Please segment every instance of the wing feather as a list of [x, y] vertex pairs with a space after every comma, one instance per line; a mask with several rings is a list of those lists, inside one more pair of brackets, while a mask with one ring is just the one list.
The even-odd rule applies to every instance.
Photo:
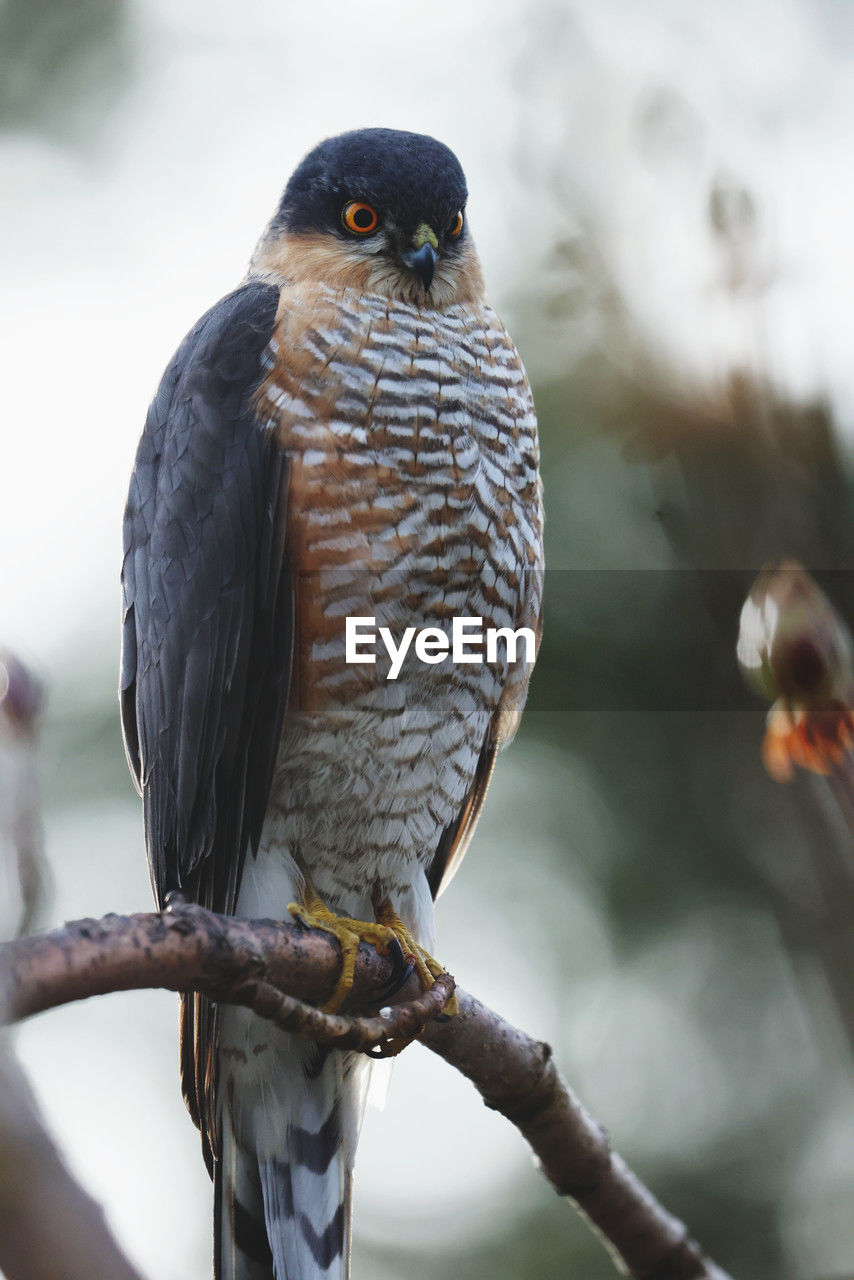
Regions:
[[[277, 440], [257, 422], [251, 399], [262, 378], [264, 353], [274, 328], [279, 296], [274, 286], [251, 282], [220, 301], [191, 331], [170, 363], [150, 408], [132, 476], [125, 518], [124, 607], [121, 706], [126, 753], [143, 802], [147, 851], [156, 898], [161, 907], [172, 889], [217, 911], [233, 912], [246, 853], [257, 848], [270, 792], [290, 680], [293, 640], [293, 606], [286, 542], [288, 466]], [[198, 998], [187, 997], [183, 1004], [182, 1055], [185, 1095], [211, 1155], [215, 1011]]]
[[430, 889], [434, 899], [438, 898], [451, 881], [469, 846], [479, 819], [494, 770], [500, 742], [494, 731], [495, 727], [492, 723], [478, 760], [473, 781], [457, 819], [445, 829], [440, 839], [427, 876]]
[[[475, 831], [495, 769], [498, 752], [512, 741], [518, 727], [527, 694], [531, 668], [520, 665], [510, 674], [489, 725], [476, 766], [473, 779], [458, 816], [442, 833], [427, 875], [428, 882], [434, 901], [446, 889], [461, 864]], [[529, 587], [522, 602], [522, 625], [531, 626], [535, 633], [535, 648], [538, 652], [542, 631], [541, 609], [542, 601], [542, 559], [528, 576]]]

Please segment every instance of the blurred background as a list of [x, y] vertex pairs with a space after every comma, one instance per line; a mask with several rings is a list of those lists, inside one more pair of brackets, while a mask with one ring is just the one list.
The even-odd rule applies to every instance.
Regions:
[[[117, 710], [120, 524], [129, 471], [148, 401], [174, 348], [198, 315], [235, 284], [295, 162], [322, 135], [376, 123], [434, 133], [456, 149], [470, 178], [470, 218], [492, 294], [524, 354], [539, 406], [548, 522], [545, 638], [523, 729], [500, 767], [473, 849], [440, 909], [438, 953], [466, 988], [554, 1046], [559, 1065], [639, 1173], [738, 1280], [815, 1280], [851, 1274], [854, 1256], [854, 848], [820, 780], [774, 785], [759, 764], [764, 709], [741, 690], [734, 655], [740, 603], [765, 560], [792, 554], [824, 578], [837, 605], [852, 621], [854, 362], [851, 358], [854, 198], [850, 151], [854, 86], [854, 8], [844, 0], [650, 0], [641, 7], [622, 0], [463, 0], [439, 10], [393, 3], [300, 5], [271, 0], [3, 0], [0, 4], [0, 350], [3, 354], [0, 531], [0, 639], [33, 664], [49, 686], [43, 770], [52, 894], [38, 924], [150, 906], [139, 807], [124, 764]], [[355, 1275], [457, 1280], [613, 1276], [603, 1248], [534, 1171], [521, 1138], [440, 1061], [416, 1046], [398, 1062], [385, 1112], [368, 1111], [358, 1165]], [[200, 1280], [209, 1273], [210, 1189], [178, 1088], [175, 998], [156, 992], [112, 996], [44, 1016], [20, 1030], [17, 1047], [68, 1162], [102, 1203], [128, 1253], [150, 1277]]]

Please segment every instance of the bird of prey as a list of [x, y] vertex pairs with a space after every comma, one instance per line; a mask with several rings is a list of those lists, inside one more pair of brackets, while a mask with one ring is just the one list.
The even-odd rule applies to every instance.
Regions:
[[[366, 128], [323, 141], [300, 162], [257, 246], [244, 281], [194, 325], [167, 369], [148, 413], [131, 480], [124, 530], [121, 708], [128, 761], [143, 799], [146, 844], [154, 890], [161, 909], [172, 894], [242, 918], [297, 918], [337, 935], [347, 955], [362, 937], [398, 946], [426, 983], [432, 979], [433, 902], [459, 865], [478, 818], [499, 748], [515, 734], [534, 657], [514, 656], [508, 636], [489, 661], [455, 661], [436, 644], [458, 618], [480, 618], [485, 628], [539, 631], [542, 578], [542, 503], [535, 413], [528, 381], [512, 340], [485, 298], [481, 269], [467, 222], [465, 176], [453, 151], [427, 135]], [[297, 1040], [246, 1010], [187, 995], [181, 1002], [183, 1090], [215, 1184], [214, 1273], [223, 1280], [307, 1280], [348, 1276], [352, 1170], [368, 1059]], [[347, 661], [345, 634], [348, 618], [371, 618], [398, 640], [413, 625], [435, 642], [409, 651], [395, 679], [384, 649], [373, 660]], [[337, 1008], [346, 995], [346, 974], [329, 1002]]]

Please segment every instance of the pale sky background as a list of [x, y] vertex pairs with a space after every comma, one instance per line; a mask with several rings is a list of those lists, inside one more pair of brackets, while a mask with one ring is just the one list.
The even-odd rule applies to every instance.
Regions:
[[[174, 348], [198, 316], [240, 280], [254, 244], [294, 164], [318, 138], [347, 128], [380, 124], [433, 133], [456, 149], [469, 176], [471, 221], [494, 300], [513, 318], [521, 297], [550, 289], [546, 262], [551, 243], [582, 223], [592, 225], [628, 302], [663, 359], [684, 379], [709, 382], [735, 361], [760, 362], [788, 391], [828, 393], [849, 436], [854, 422], [850, 308], [854, 283], [854, 178], [848, 161], [854, 100], [854, 6], [791, 0], [668, 0], [517, 4], [502, 0], [463, 0], [451, 6], [206, 0], [130, 0], [133, 53], [127, 84], [87, 145], [72, 148], [29, 133], [0, 135], [0, 350], [4, 364], [0, 518], [0, 638], [38, 666], [65, 696], [86, 702], [88, 672], [117, 672], [121, 517], [131, 465], [148, 401]], [[591, 882], [528, 884], [519, 900], [508, 872], [491, 905], [454, 892], [442, 901], [439, 936], [453, 939], [454, 961], [479, 996], [574, 1055], [592, 1103], [630, 1144], [712, 1144], [723, 1120], [718, 1058], [692, 1013], [692, 991], [664, 1005], [659, 957], [651, 953], [626, 985], [619, 1008], [598, 999], [593, 975], [617, 966]], [[162, 992], [108, 998], [36, 1021], [21, 1033], [20, 1048], [55, 1130], [136, 1260], [159, 1280], [201, 1276], [211, 1227], [197, 1139], [178, 1095], [175, 1002]], [[529, 1153], [511, 1129], [476, 1103], [466, 1083], [418, 1048], [399, 1065], [385, 1116], [369, 1117], [359, 1161], [359, 1230], [365, 1238], [434, 1238], [437, 1211], [451, 1240], [481, 1227], [500, 1187], [544, 1195], [534, 1175], [516, 1183]], [[139, 813], [131, 801], [97, 813], [70, 806], [50, 816], [48, 833], [59, 917], [148, 907], [145, 862], [116, 868], [115, 850], [140, 847]], [[654, 1103], [639, 1072], [628, 1090], [619, 1052], [650, 1019], [660, 1035], [688, 1046], [701, 1069], [652, 1140], [637, 1122]], [[727, 293], [705, 221], [709, 181], [748, 185], [759, 208], [751, 303]], [[537, 842], [547, 869], [552, 832], [521, 829], [516, 794], [536, 813], [535, 788], [579, 788], [581, 815], [596, 808], [582, 774], [556, 777], [545, 749], [535, 762], [509, 759], [480, 837], [483, 845]], [[554, 1002], [560, 973], [542, 974], [550, 958], [515, 956], [512, 982], [500, 962], [508, 914], [533, 928], [544, 899], [575, 943], [575, 974], [590, 966], [591, 988], [579, 1014]], [[536, 385], [573, 356], [567, 335], [544, 319], [523, 351]], [[842, 1101], [837, 1125], [803, 1157], [820, 1171], [853, 1118]], [[795, 999], [765, 1011], [769, 1047], [779, 1022], [798, 1018]], [[388, 1171], [407, 1149], [419, 1183], [417, 1212], [410, 1182]], [[796, 1076], [812, 1066], [806, 1030], [800, 1051], [779, 1068]], [[80, 887], [72, 850], [85, 845], [93, 874]], [[663, 99], [674, 105], [664, 139], [655, 135], [655, 110]], [[801, 1196], [793, 1203], [792, 1236], [810, 1232]], [[443, 1097], [425, 1135], [419, 1099]], [[704, 923], [692, 921], [683, 945], [703, 951]], [[587, 836], [607, 856], [607, 816]], [[647, 148], [637, 148], [638, 119], [653, 119]]]

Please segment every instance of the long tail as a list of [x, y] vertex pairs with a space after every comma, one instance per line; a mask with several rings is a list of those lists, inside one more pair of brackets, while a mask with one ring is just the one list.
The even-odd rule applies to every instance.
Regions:
[[215, 1173], [215, 1247], [214, 1274], [217, 1280], [343, 1280], [348, 1279], [353, 1160], [363, 1106], [363, 1060], [292, 1039], [240, 1010], [233, 1012], [251, 1033], [248, 1047], [256, 1061], [235, 1061], [226, 1088], [220, 1090], [219, 1157]]

